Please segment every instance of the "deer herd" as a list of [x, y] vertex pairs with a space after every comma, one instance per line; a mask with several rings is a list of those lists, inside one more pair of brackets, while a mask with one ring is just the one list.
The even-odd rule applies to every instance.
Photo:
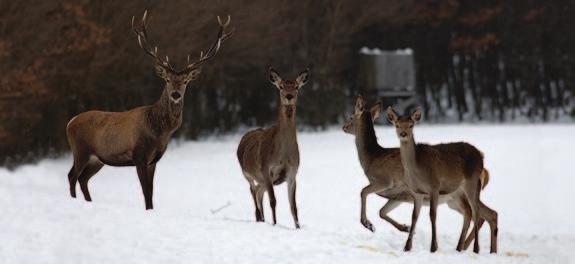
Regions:
[[[463, 216], [463, 224], [456, 250], [461, 252], [474, 242], [474, 252], [479, 253], [479, 229], [486, 220], [490, 227], [491, 253], [497, 253], [497, 213], [485, 205], [480, 199], [481, 191], [489, 181], [489, 174], [483, 163], [483, 153], [471, 144], [461, 142], [430, 145], [415, 142], [414, 127], [421, 119], [422, 111], [419, 107], [411, 115], [400, 116], [389, 106], [386, 111], [387, 120], [394, 125], [400, 148], [387, 148], [379, 146], [373, 124], [384, 111], [381, 101], [368, 109], [362, 97], [358, 96], [355, 103], [355, 110], [343, 127], [343, 131], [354, 136], [358, 158], [369, 184], [361, 190], [360, 223], [374, 233], [374, 227], [365, 214], [367, 195], [374, 193], [389, 200], [379, 211], [380, 217], [391, 224], [400, 231], [409, 233], [404, 250], [409, 251], [412, 247], [412, 241], [420, 210], [423, 205], [429, 206], [432, 230], [431, 253], [437, 250], [436, 218], [438, 205], [444, 203]], [[144, 197], [146, 209], [153, 209], [153, 187], [155, 168], [165, 151], [172, 135], [182, 125], [183, 102], [187, 85], [199, 76], [202, 65], [217, 54], [223, 42], [232, 35], [233, 30], [227, 30], [231, 17], [223, 21], [218, 17], [219, 29], [216, 39], [206, 52], [201, 52], [198, 60], [192, 61], [187, 57], [188, 65], [178, 71], [171, 65], [167, 56], [163, 58], [158, 55], [158, 49], [149, 42], [147, 31], [148, 17], [146, 10], [138, 26], [133, 16], [132, 26], [139, 45], [154, 61], [157, 75], [166, 82], [159, 100], [151, 105], [139, 107], [123, 112], [88, 111], [77, 115], [70, 120], [66, 128], [67, 137], [73, 156], [73, 165], [68, 175], [70, 196], [76, 197], [76, 185], [78, 181], [86, 202], [91, 200], [88, 185], [89, 180], [105, 165], [116, 166], [135, 166]], [[300, 161], [295, 115], [299, 90], [307, 83], [310, 77], [310, 70], [306, 69], [293, 80], [283, 79], [277, 71], [269, 68], [269, 81], [277, 88], [279, 96], [277, 123], [269, 128], [260, 128], [249, 131], [242, 138], [237, 149], [237, 156], [243, 175], [248, 182], [255, 209], [256, 222], [264, 221], [263, 195], [267, 192], [274, 224], [276, 224], [276, 200], [273, 187], [287, 181], [290, 208], [295, 227], [300, 228], [296, 198], [296, 177]], [[411, 226], [400, 224], [387, 215], [403, 202], [413, 204]], [[473, 231], [467, 235], [472, 221]]]

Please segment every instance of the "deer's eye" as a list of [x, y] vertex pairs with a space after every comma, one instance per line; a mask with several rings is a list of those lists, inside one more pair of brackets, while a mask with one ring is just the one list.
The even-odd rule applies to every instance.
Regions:
[[409, 128], [413, 128], [413, 125], [410, 125]]
[[399, 128], [399, 125], [396, 125], [396, 128]]

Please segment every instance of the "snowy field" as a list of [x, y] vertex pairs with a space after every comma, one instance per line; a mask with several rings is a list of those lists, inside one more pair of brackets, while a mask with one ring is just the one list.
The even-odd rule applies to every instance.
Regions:
[[[200, 142], [172, 143], [156, 169], [154, 210], [146, 211], [135, 169], [106, 167], [90, 181], [90, 189], [94, 203], [85, 202], [78, 186], [78, 200], [69, 197], [67, 176], [72, 157], [44, 161], [12, 171], [0, 168], [0, 263], [416, 263], [575, 263], [575, 207], [571, 198], [575, 183], [575, 175], [569, 167], [575, 163], [575, 125], [447, 126], [421, 126], [416, 127], [415, 134], [419, 142], [434, 143], [463, 140], [472, 143], [485, 153], [492, 180], [482, 194], [482, 201], [499, 212], [499, 255], [490, 255], [487, 224], [481, 231], [481, 255], [455, 252], [462, 219], [445, 205], [440, 206], [438, 216], [439, 252], [429, 254], [430, 228], [427, 206], [423, 208], [417, 228], [412, 252], [404, 253], [402, 249], [407, 236], [379, 218], [378, 210], [386, 201], [375, 195], [368, 197], [368, 217], [376, 227], [375, 234], [364, 229], [359, 220], [360, 189], [368, 183], [358, 162], [353, 137], [335, 128], [321, 133], [300, 133], [298, 137], [301, 155], [297, 197], [302, 230], [294, 230], [285, 185], [276, 186], [278, 225], [271, 225], [271, 211], [265, 198], [266, 223], [254, 223], [254, 208], [248, 185], [241, 173], [235, 154], [240, 135], [211, 139]], [[376, 128], [380, 144], [387, 147], [399, 146], [391, 125]], [[409, 224], [411, 205], [403, 204], [390, 215], [404, 224]]]

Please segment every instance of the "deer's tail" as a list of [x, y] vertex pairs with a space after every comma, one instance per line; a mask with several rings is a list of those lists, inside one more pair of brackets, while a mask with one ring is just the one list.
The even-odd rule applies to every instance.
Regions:
[[490, 175], [488, 170], [484, 168], [481, 173], [480, 175], [481, 189], [484, 189], [487, 185], [489, 183]]

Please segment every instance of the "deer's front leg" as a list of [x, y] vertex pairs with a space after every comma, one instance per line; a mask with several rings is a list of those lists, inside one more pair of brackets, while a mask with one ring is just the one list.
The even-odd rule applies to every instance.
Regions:
[[292, 216], [294, 221], [295, 227], [297, 229], [301, 228], [300, 227], [298, 218], [298, 214], [296, 200], [296, 186], [295, 175], [293, 178], [291, 177], [288, 178], [288, 195], [290, 206]]
[[360, 194], [361, 199], [360, 220], [363, 226], [372, 232], [376, 231], [375, 230], [375, 229], [371, 222], [367, 219], [366, 212], [366, 200], [368, 195], [370, 194], [384, 189], [383, 187], [373, 184], [369, 184], [369, 185], [363, 188]]
[[143, 194], [145, 199], [145, 203], [146, 209], [147, 210], [153, 209], [153, 206], [151, 202], [151, 197], [149, 197], [149, 194], [148, 189], [149, 191], [148, 182], [148, 169], [146, 165], [138, 164], [140, 165], [136, 165], [136, 167]]
[[430, 250], [432, 253], [437, 251], [438, 248], [436, 230], [436, 219], [437, 211], [439, 196], [439, 191], [438, 189], [431, 191], [430, 198], [430, 217], [432, 228], [432, 239], [431, 246]]
[[154, 209], [153, 208], [151, 193], [151, 185], [150, 181], [151, 181], [149, 173], [151, 172], [149, 166], [150, 155], [150, 151], [144, 147], [134, 149], [134, 153], [133, 162], [136, 167], [138, 176], [141, 186], [145, 201], [146, 210]]
[[408, 239], [405, 244], [404, 251], [410, 251], [412, 247], [412, 240], [414, 232], [418, 218], [421, 207], [422, 206], [423, 198], [421, 195], [416, 194], [412, 192], [412, 194], [414, 201], [414, 206], [412, 214], [412, 222], [409, 234]]

